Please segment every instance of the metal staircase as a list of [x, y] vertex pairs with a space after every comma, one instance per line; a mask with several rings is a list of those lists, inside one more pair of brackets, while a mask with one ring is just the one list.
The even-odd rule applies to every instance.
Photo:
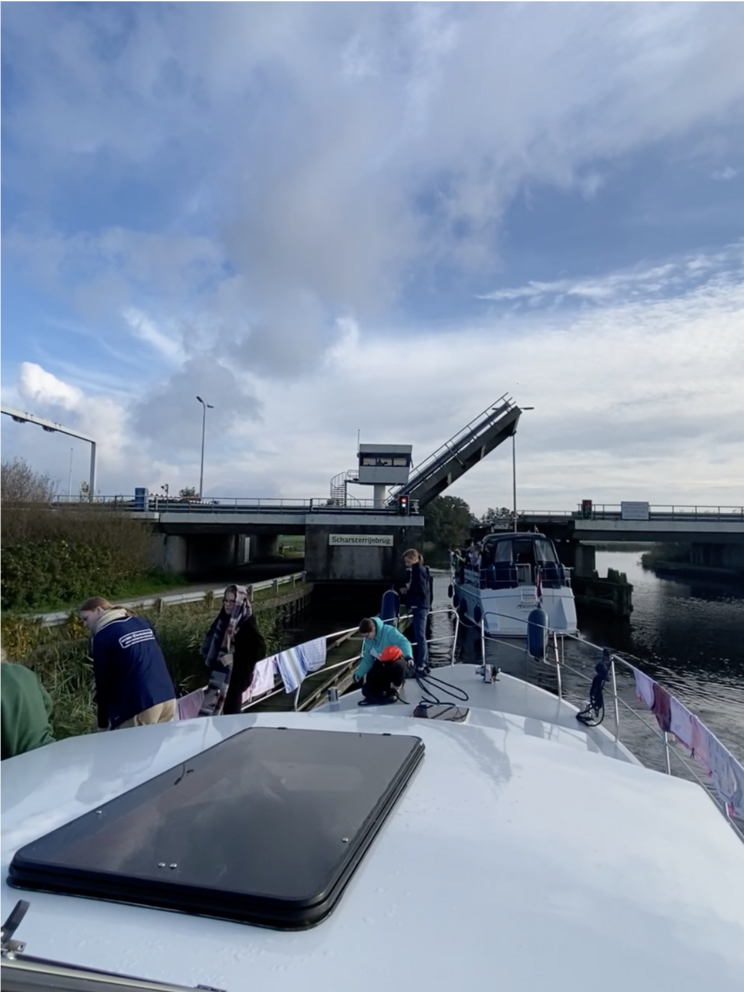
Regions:
[[413, 469], [408, 482], [392, 489], [388, 497], [388, 503], [392, 503], [403, 495], [408, 495], [412, 501], [418, 500], [420, 509], [430, 502], [515, 432], [521, 411], [508, 394], [505, 394]]
[[330, 484], [330, 496], [331, 504], [341, 507], [345, 507], [351, 505], [362, 506], [361, 501], [353, 496], [349, 496], [347, 488], [349, 483], [354, 483], [358, 481], [358, 470], [348, 470], [333, 477]]

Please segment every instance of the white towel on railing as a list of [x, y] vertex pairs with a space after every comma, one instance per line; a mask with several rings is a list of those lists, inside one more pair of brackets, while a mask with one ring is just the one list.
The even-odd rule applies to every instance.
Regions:
[[242, 705], [245, 705], [253, 699], [266, 693], [272, 690], [274, 686], [275, 668], [275, 658], [271, 657], [258, 662], [255, 667], [251, 684], [243, 694], [242, 699]]
[[634, 676], [637, 696], [646, 706], [651, 711], [654, 705], [654, 682], [649, 677], [639, 670], [634, 668]]
[[694, 751], [694, 716], [681, 702], [674, 697], [671, 697], [670, 710], [670, 731], [677, 739], [691, 751]]
[[312, 641], [301, 644], [285, 651], [276, 656], [276, 664], [286, 692], [296, 691], [307, 675], [322, 668], [326, 660], [326, 638], [322, 637]]

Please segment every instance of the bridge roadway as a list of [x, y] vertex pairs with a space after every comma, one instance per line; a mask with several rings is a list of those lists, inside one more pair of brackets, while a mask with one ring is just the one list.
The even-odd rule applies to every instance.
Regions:
[[547, 511], [521, 511], [518, 516], [520, 528], [532, 529], [536, 527], [555, 539], [585, 542], [645, 542], [662, 543], [666, 542], [719, 544], [744, 544], [744, 507], [686, 506], [653, 506], [649, 508], [648, 519], [624, 519], [619, 506], [601, 505], [592, 509], [590, 516], [584, 517], [581, 512]]

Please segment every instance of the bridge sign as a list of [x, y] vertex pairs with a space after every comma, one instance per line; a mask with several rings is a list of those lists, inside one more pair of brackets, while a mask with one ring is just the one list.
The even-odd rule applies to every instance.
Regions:
[[329, 534], [329, 546], [336, 546], [377, 547], [390, 547], [394, 546], [394, 536], [382, 534]]
[[649, 521], [649, 502], [644, 502], [625, 501], [621, 503], [621, 520]]

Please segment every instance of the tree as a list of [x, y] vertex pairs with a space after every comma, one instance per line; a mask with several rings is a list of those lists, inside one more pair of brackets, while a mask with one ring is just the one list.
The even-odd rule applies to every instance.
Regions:
[[479, 521], [481, 525], [493, 528], [500, 528], [511, 523], [513, 518], [513, 511], [505, 507], [498, 509], [488, 508]]
[[11, 460], [3, 460], [0, 469], [0, 482], [2, 493], [2, 502], [7, 503], [49, 503], [55, 494], [56, 486], [49, 475], [34, 471], [28, 463], [22, 458], [15, 458]]
[[424, 537], [425, 541], [435, 544], [440, 548], [446, 549], [454, 546], [461, 547], [470, 535], [472, 514], [468, 505], [464, 500], [458, 497], [446, 496], [439, 496], [426, 505], [424, 510], [425, 518], [425, 526]]
[[195, 487], [191, 486], [189, 487], [185, 487], [179, 490], [179, 497], [184, 498], [193, 498], [197, 496], [197, 492]]

